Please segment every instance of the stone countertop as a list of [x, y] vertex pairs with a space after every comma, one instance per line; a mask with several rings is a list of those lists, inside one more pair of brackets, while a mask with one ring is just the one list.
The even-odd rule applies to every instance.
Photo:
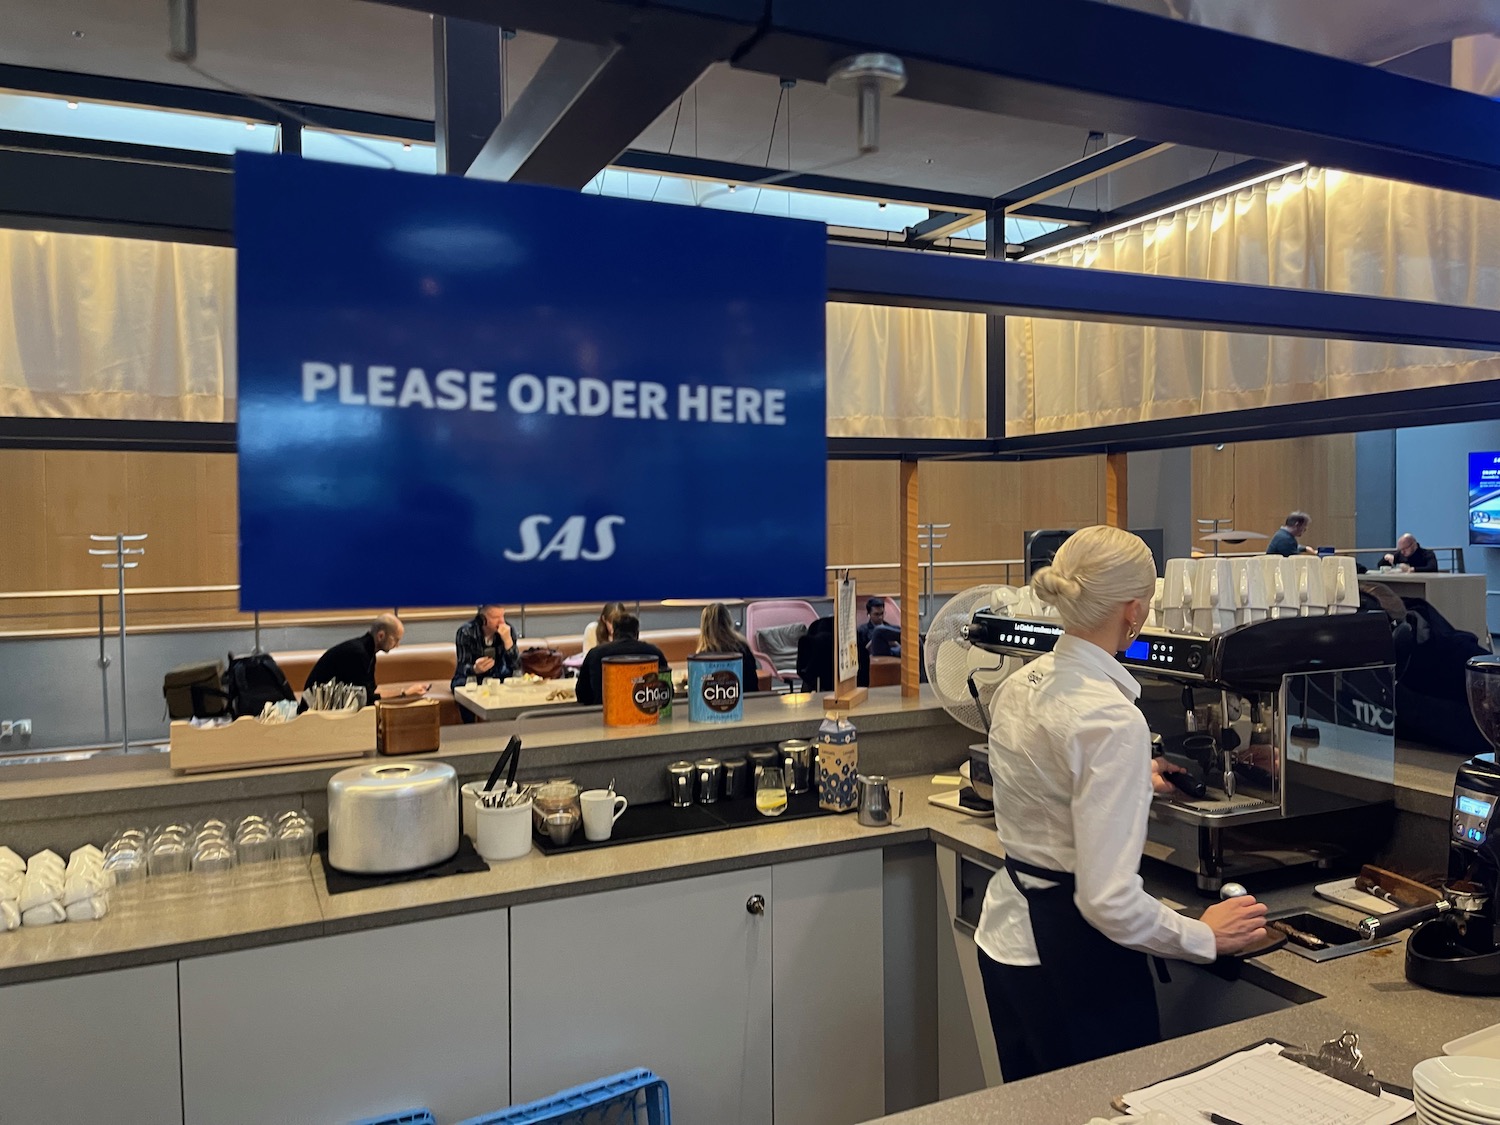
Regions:
[[[755, 695], [746, 699], [744, 720], [730, 724], [690, 723], [684, 707], [668, 721], [654, 727], [603, 728], [598, 707], [581, 710], [557, 705], [528, 713], [526, 719], [443, 728], [441, 750], [423, 759], [448, 761], [463, 778], [486, 774], [512, 732], [524, 736], [528, 770], [582, 765], [614, 759], [674, 754], [689, 755], [813, 735], [823, 718], [822, 695]], [[151, 753], [58, 764], [0, 766], [0, 819], [31, 820], [138, 811], [143, 808], [253, 799], [272, 800], [324, 789], [331, 775], [358, 762], [359, 758], [184, 775], [173, 772], [164, 753]], [[874, 689], [854, 717], [864, 733], [955, 726], [928, 686], [915, 698], [903, 698], [899, 688]]]
[[[995, 865], [1001, 857], [992, 823], [931, 805], [926, 798], [938, 789], [926, 775], [895, 781], [907, 798], [900, 824], [888, 829], [863, 829], [852, 816], [810, 818], [553, 856], [536, 852], [483, 873], [448, 877], [329, 896], [319, 860], [284, 873], [279, 882], [218, 895], [200, 891], [161, 898], [125, 895], [120, 909], [99, 923], [67, 924], [0, 934], [0, 985], [145, 964], [547, 899], [925, 840]], [[883, 1119], [889, 1125], [967, 1125], [971, 1122], [1076, 1125], [1108, 1112], [1110, 1098], [1270, 1037], [1314, 1045], [1348, 1028], [1357, 1031], [1379, 1078], [1406, 1086], [1414, 1063], [1440, 1052], [1442, 1043], [1500, 1020], [1500, 999], [1452, 997], [1415, 988], [1404, 981], [1401, 944], [1319, 964], [1281, 950], [1245, 965], [1245, 980], [1274, 988], [1291, 984], [1320, 995], [1310, 1003], [1015, 1084], [979, 1092]], [[1307, 902], [1306, 886], [1266, 896], [1277, 906]], [[1318, 907], [1337, 916], [1342, 908], [1324, 902]]]

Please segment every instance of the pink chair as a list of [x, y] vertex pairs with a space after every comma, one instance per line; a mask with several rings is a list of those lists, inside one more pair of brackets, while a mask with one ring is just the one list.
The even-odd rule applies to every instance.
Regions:
[[[781, 625], [796, 624], [811, 625], [818, 617], [817, 611], [810, 603], [800, 600], [765, 600], [746, 603], [744, 614], [744, 632], [760, 669], [770, 671], [774, 678], [790, 685], [797, 679], [795, 653], [783, 658], [782, 667], [777, 667], [771, 656], [761, 648], [758, 631]], [[771, 688], [773, 683], [763, 684], [763, 690]]]

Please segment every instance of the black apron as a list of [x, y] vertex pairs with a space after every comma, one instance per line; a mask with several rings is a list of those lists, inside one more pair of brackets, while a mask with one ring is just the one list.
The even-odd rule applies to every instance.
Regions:
[[[1028, 902], [1032, 931], [1050, 1004], [1046, 1013], [1038, 1013], [1033, 1035], [1028, 1028], [1028, 1043], [1044, 1070], [1058, 1069], [1159, 1042], [1160, 1034], [1156, 994], [1146, 954], [1120, 946], [1084, 920], [1074, 901], [1076, 881], [1072, 873], [1054, 871], [1008, 857], [1004, 860], [1007, 873]], [[1020, 880], [1020, 874], [1056, 883], [1049, 888], [1029, 888]]]

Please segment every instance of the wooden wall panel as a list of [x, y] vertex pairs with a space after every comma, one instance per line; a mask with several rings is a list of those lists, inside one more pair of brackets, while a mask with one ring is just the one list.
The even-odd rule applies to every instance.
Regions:
[[[1234, 528], [1272, 535], [1293, 509], [1308, 511], [1313, 523], [1305, 541], [1309, 545], [1355, 546], [1355, 447], [1353, 435], [1343, 434], [1225, 445], [1222, 451], [1211, 446], [1196, 447], [1192, 457], [1192, 518], [1229, 517]], [[1196, 546], [1205, 546], [1197, 542], [1197, 526], [1191, 529]], [[1254, 549], [1251, 543], [1240, 549]]]

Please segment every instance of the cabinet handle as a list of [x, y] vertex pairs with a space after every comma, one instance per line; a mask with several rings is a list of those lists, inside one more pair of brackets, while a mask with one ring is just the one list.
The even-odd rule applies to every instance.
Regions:
[[746, 901], [746, 909], [749, 914], [760, 916], [764, 915], [765, 911], [765, 900], [763, 896], [759, 894], [754, 894]]

